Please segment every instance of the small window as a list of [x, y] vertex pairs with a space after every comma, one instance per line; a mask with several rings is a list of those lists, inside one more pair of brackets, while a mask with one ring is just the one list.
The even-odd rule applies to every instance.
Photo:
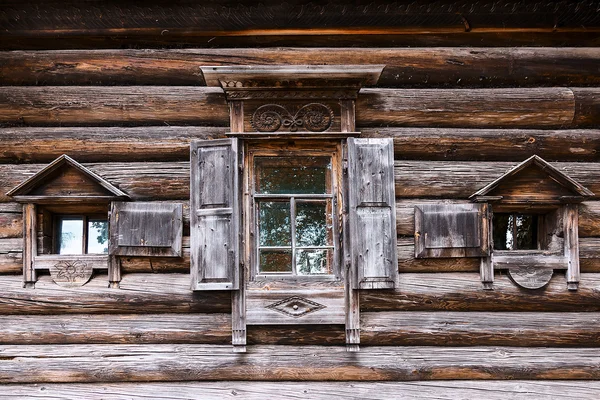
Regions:
[[535, 214], [507, 213], [494, 213], [493, 218], [493, 242], [495, 250], [536, 250], [540, 249], [538, 234], [539, 228], [538, 223], [539, 217]]
[[106, 218], [90, 216], [57, 215], [56, 218], [56, 231], [55, 250], [56, 254], [72, 255], [85, 254], [108, 254], [108, 222]]
[[274, 154], [270, 152], [253, 149], [251, 158], [252, 174], [250, 178], [252, 193], [252, 212], [256, 233], [254, 243], [254, 274], [276, 276], [329, 276], [337, 274], [336, 266], [337, 258], [335, 212], [336, 196], [335, 173], [335, 154], [322, 151], [311, 151], [310, 154], [289, 151], [284, 153]]

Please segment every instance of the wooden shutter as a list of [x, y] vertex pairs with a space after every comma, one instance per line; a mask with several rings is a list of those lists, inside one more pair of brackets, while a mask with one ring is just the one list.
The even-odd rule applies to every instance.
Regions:
[[468, 203], [464, 204], [432, 204], [415, 206], [415, 257], [420, 258], [453, 257], [484, 257], [489, 255], [489, 242], [488, 237], [489, 227], [488, 208], [487, 204], [477, 204]]
[[112, 244], [110, 254], [121, 256], [163, 256], [182, 257], [182, 227], [183, 207], [181, 203], [128, 202], [112, 202], [110, 226]]
[[194, 141], [191, 145], [191, 203], [190, 207], [191, 227], [191, 273], [193, 290], [234, 290], [239, 288], [239, 212], [238, 143], [237, 138], [227, 139]]
[[395, 205], [393, 142], [391, 138], [379, 139], [362, 139], [348, 138], [348, 153], [350, 252], [355, 289], [385, 289], [394, 288], [398, 268], [397, 263], [397, 249]]

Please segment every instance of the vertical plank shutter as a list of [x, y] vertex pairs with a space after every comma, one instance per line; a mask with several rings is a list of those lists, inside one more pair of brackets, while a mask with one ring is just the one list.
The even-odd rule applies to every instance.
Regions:
[[398, 268], [397, 263], [394, 173], [393, 142], [391, 138], [379, 139], [362, 139], [348, 138], [348, 157], [350, 250], [352, 273], [355, 274], [354, 289], [387, 289], [394, 288]]
[[191, 263], [192, 290], [235, 290], [239, 288], [239, 179], [237, 170], [238, 156], [238, 142], [236, 138], [228, 139], [194, 141], [191, 145]]
[[489, 227], [488, 208], [487, 204], [465, 203], [467, 204], [427, 204], [415, 206], [415, 258], [460, 257], [485, 257], [489, 255], [489, 244], [488, 237]]

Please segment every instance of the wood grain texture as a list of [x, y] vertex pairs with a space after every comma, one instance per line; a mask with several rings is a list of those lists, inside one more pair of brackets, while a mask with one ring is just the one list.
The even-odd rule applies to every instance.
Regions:
[[[357, 102], [356, 125], [361, 127], [399, 126], [428, 127], [434, 126], [451, 127], [573, 128], [579, 125], [590, 127], [595, 124], [598, 109], [595, 105], [598, 88], [587, 88], [585, 92], [574, 92], [567, 88], [503, 88], [499, 89], [362, 89]], [[186, 124], [228, 126], [229, 116], [223, 92], [218, 88], [179, 86], [151, 86], [115, 87], [88, 86], [8, 87], [0, 87], [0, 123], [7, 125], [49, 126], [120, 125]], [[575, 104], [578, 104], [578, 118], [574, 120]]]
[[[520, 312], [440, 312], [399, 311], [395, 312], [362, 312], [360, 320], [360, 343], [366, 346], [502, 346], [525, 347], [537, 346], [550, 347], [597, 347], [600, 324], [600, 313]], [[231, 344], [231, 315], [218, 313], [208, 314], [150, 314], [129, 314], [7, 315], [0, 316], [0, 344], [8, 345], [77, 344], [175, 344]], [[257, 325], [248, 327], [248, 344], [295, 345], [336, 345], [341, 346], [345, 344], [343, 320], [342, 324], [290, 326]]]
[[263, 65], [276, 64], [297, 65], [318, 63], [335, 65], [354, 64], [386, 64], [385, 69], [378, 82], [378, 87], [420, 87], [424, 88], [441, 87], [479, 87], [600, 86], [600, 78], [597, 73], [597, 65], [600, 60], [600, 49], [591, 47], [583, 48], [467, 48], [437, 47], [433, 48], [267, 48], [140, 50], [135, 49], [107, 50], [17, 51], [0, 53], [0, 85], [201, 85], [205, 83], [197, 68], [202, 65]]
[[424, 346], [389, 347], [363, 347], [359, 353], [348, 353], [344, 346], [249, 346], [246, 354], [233, 353], [231, 346], [182, 344], [120, 345], [42, 345], [31, 347], [8, 345], [0, 346], [3, 359], [0, 365], [0, 383], [46, 383], [146, 381], [231, 380], [316, 381], [386, 381], [464, 379], [598, 379], [600, 372], [597, 366], [600, 361], [599, 351], [582, 348], [561, 349], [557, 348], [466, 347], [458, 348]]
[[400, 398], [410, 400], [445, 400], [485, 398], [491, 400], [519, 399], [524, 400], [553, 400], [557, 398], [565, 399], [594, 400], [600, 396], [600, 383], [595, 381], [524, 381], [520, 380], [504, 381], [476, 381], [463, 380], [459, 381], [366, 382], [267, 382], [263, 381], [245, 382], [203, 382], [199, 381], [181, 382], [124, 383], [64, 384], [6, 384], [2, 386], [2, 399], [19, 400], [23, 398], [49, 400], [53, 399], [68, 400], [76, 400], [99, 397], [109, 400], [142, 400], [151, 397], [166, 397], [173, 400], [184, 400], [201, 397], [208, 400], [220, 400], [232, 396], [241, 400], [263, 400], [266, 394], [272, 399], [299, 398], [317, 400], [328, 400], [332, 398], [342, 398], [350, 400], [378, 400], [382, 398]]
[[191, 291], [189, 274], [124, 274], [119, 289], [109, 289], [107, 274], [96, 274], [83, 288], [64, 288], [55, 284], [48, 275], [39, 276], [34, 289], [22, 289], [22, 277], [6, 275], [0, 276], [0, 280], [3, 292], [0, 298], [0, 314], [57, 314], [66, 313], [70, 314], [87, 313], [173, 313], [230, 312], [230, 293], [207, 292], [196, 294]]
[[[600, 311], [600, 273], [582, 273], [579, 290], [573, 294], [567, 291], [564, 275], [556, 273], [547, 287], [537, 291], [524, 291], [515, 286], [503, 273], [496, 273], [494, 291], [486, 291], [482, 289], [478, 272], [461, 272], [451, 273], [442, 272], [438, 273], [401, 273], [395, 290], [361, 292], [361, 308], [363, 312], [374, 311], [552, 311], [588, 312]], [[107, 289], [107, 275], [96, 275], [84, 288], [68, 289], [56, 286], [46, 274], [39, 277], [34, 290], [22, 288], [22, 277], [13, 275], [1, 275], [0, 280], [3, 290], [0, 294], [0, 314], [18, 315], [23, 314], [132, 313], [149, 313], [230, 312], [230, 294], [222, 292], [193, 293], [190, 289], [190, 274], [141, 274], [124, 274], [121, 283], [121, 289]]]
[[[0, 136], [4, 145], [0, 150], [0, 161], [6, 163], [40, 163], [52, 161], [62, 154], [67, 154], [80, 162], [126, 162], [181, 161], [189, 160], [189, 144], [191, 140], [223, 137], [229, 129], [224, 127], [151, 126], [145, 127], [50, 127], [0, 128]], [[535, 154], [549, 161], [566, 161], [589, 162], [597, 161], [600, 150], [600, 130], [586, 129], [552, 130], [521, 129], [397, 128], [367, 128], [359, 129], [364, 137], [390, 137], [394, 139], [395, 160], [480, 161], [522, 161]]]

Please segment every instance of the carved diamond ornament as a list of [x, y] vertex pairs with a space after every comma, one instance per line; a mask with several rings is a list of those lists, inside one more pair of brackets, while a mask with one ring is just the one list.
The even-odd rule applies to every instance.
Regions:
[[282, 313], [295, 318], [301, 317], [310, 313], [326, 308], [326, 306], [304, 298], [297, 296], [293, 296], [269, 305], [264, 308], [266, 308]]

